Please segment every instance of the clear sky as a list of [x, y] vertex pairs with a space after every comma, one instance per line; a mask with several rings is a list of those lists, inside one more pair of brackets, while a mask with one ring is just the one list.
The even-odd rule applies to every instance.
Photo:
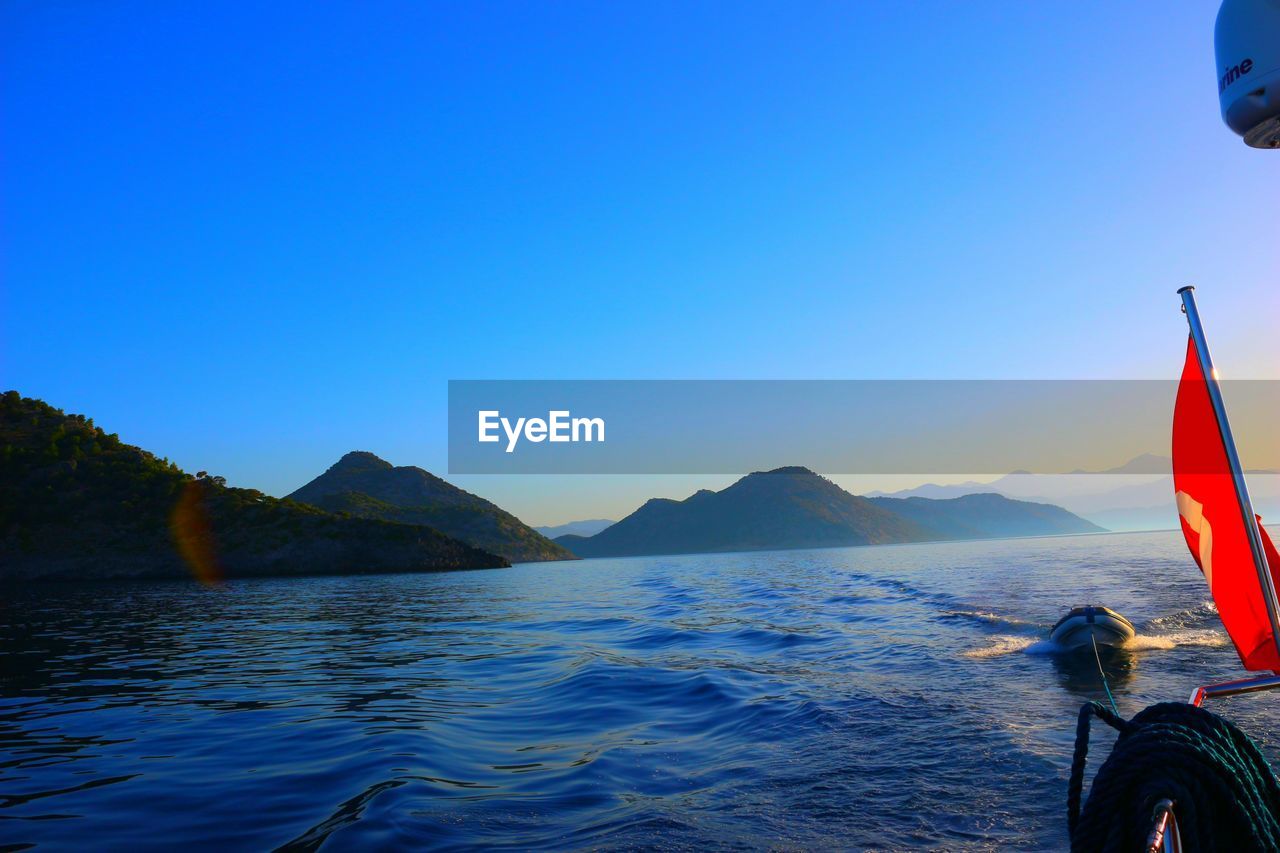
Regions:
[[[1174, 289], [1195, 282], [1220, 368], [1229, 376], [1280, 377], [1277, 202], [1280, 155], [1249, 150], [1219, 122], [1211, 38], [1217, 2], [479, 3], [129, 2], [11, 0], [0, 7], [0, 215], [3, 225], [0, 384], [90, 417], [129, 442], [277, 495], [293, 490], [355, 447], [444, 474], [446, 381], [451, 378], [1174, 378], [1186, 339]], [[683, 495], [733, 478], [453, 478], [536, 524], [624, 514], [650, 494]]]

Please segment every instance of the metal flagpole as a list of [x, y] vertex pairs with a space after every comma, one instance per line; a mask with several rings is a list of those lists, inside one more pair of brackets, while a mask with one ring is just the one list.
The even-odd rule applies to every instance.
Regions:
[[1277, 601], [1277, 594], [1263, 546], [1257, 518], [1253, 510], [1245, 479], [1227, 417], [1216, 372], [1213, 366], [1195, 302], [1193, 286], [1186, 286], [1177, 291], [1181, 296], [1189, 327], [1227, 457], [1238, 502], [1242, 513], [1256, 571], [1272, 630], [1273, 642], [1280, 655], [1280, 605]]

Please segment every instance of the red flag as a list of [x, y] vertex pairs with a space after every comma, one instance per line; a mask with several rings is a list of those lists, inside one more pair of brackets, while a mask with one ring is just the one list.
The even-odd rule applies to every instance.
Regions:
[[[1272, 638], [1272, 629], [1259, 581], [1241, 507], [1236, 494], [1227, 455], [1193, 339], [1189, 343], [1174, 410], [1172, 452], [1175, 496], [1185, 539], [1208, 584], [1221, 618], [1246, 670], [1280, 670], [1280, 658]], [[1280, 557], [1265, 530], [1259, 526], [1271, 575], [1280, 583]]]

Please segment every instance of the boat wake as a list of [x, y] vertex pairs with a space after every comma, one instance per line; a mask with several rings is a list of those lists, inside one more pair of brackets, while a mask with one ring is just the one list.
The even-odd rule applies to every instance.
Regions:
[[1031, 627], [1039, 627], [1038, 623], [1012, 616], [1000, 614], [985, 610], [975, 610], [953, 609], [942, 613], [943, 618], [956, 619], [966, 619], [989, 625], [999, 625], [1008, 626], [1015, 629]]
[[980, 648], [967, 650], [963, 653], [964, 657], [979, 659], [994, 658], [1016, 653], [1041, 654], [1052, 653], [1056, 650], [1062, 650], [1057, 645], [1047, 640], [1023, 635], [1000, 635], [992, 638], [988, 645]]
[[1217, 647], [1229, 644], [1229, 638], [1222, 628], [1215, 603], [1211, 599], [1202, 601], [1196, 606], [1153, 618], [1142, 625], [1137, 634], [1126, 646], [1136, 651], [1149, 650], [1166, 650], [1178, 647]]
[[1137, 634], [1123, 647], [1134, 651], [1155, 650], [1167, 650], [1179, 647], [1189, 647], [1193, 646], [1214, 647], [1223, 646], [1228, 643], [1228, 637], [1223, 631], [1209, 628], [1176, 631], [1165, 634]]
[[1148, 630], [1159, 632], [1175, 631], [1188, 628], [1201, 628], [1215, 626], [1218, 622], [1218, 609], [1212, 600], [1205, 600], [1195, 607], [1182, 610], [1163, 616], [1156, 617], [1148, 621], [1144, 626]]

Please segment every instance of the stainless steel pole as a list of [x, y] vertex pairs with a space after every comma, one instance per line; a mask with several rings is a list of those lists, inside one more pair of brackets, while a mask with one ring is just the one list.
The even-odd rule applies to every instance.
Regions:
[[1280, 676], [1272, 675], [1206, 685], [1195, 688], [1188, 700], [1189, 704], [1200, 706], [1208, 699], [1268, 691], [1280, 688]]
[[1193, 285], [1179, 289], [1188, 323], [1226, 454], [1238, 502], [1242, 513], [1256, 571], [1272, 630], [1273, 643], [1280, 655], [1280, 605], [1263, 546], [1256, 515], [1253, 510], [1245, 479], [1225, 410], [1217, 375], [1214, 369], [1195, 302]]

